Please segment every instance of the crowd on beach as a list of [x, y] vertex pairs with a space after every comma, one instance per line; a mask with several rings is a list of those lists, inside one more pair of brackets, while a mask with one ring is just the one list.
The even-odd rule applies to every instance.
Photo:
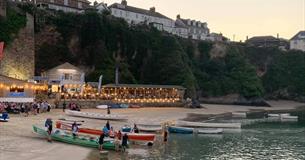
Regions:
[[25, 114], [25, 116], [29, 116], [30, 112], [31, 113], [34, 115], [36, 115], [45, 112], [50, 112], [51, 110], [51, 105], [46, 101], [39, 101], [37, 102], [22, 103], [6, 102], [0, 102], [0, 113], [5, 112], [12, 114]]

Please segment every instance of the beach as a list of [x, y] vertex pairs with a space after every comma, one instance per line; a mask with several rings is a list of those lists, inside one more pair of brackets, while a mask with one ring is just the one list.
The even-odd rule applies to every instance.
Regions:
[[[89, 160], [88, 155], [94, 149], [87, 148], [56, 142], [49, 143], [42, 137], [32, 132], [32, 125], [43, 126], [46, 118], [52, 118], [54, 122], [58, 119], [62, 118], [80, 120], [86, 121], [82, 124], [86, 127], [100, 129], [105, 125], [106, 121], [104, 120], [87, 119], [83, 118], [71, 117], [66, 116], [64, 112], [60, 109], [54, 109], [48, 113], [44, 113], [37, 115], [30, 115], [28, 118], [21, 115], [10, 115], [10, 121], [6, 123], [0, 123], [0, 159], [21, 160], [54, 160], [63, 158], [77, 160]], [[304, 103], [300, 103], [291, 101], [269, 101], [268, 103], [273, 107], [252, 107], [246, 106], [224, 105], [203, 104], [204, 108], [199, 109], [179, 108], [170, 107], [154, 108], [126, 109], [112, 109], [110, 114], [120, 114], [128, 116], [128, 121], [109, 121], [116, 131], [123, 125], [132, 125], [135, 123], [157, 123], [169, 121], [173, 122], [180, 119], [186, 118], [190, 113], [197, 114], [221, 114], [230, 112], [247, 111], [254, 109], [277, 110], [282, 110], [293, 109], [300, 106], [304, 106]], [[84, 109], [83, 112], [87, 112], [106, 113], [106, 110], [90, 109]]]

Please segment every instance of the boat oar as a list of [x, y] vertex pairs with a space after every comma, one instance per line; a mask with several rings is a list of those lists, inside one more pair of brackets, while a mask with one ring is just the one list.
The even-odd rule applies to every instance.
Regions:
[[86, 122], [83, 120], [69, 120], [64, 118], [60, 118], [59, 120], [71, 122]]

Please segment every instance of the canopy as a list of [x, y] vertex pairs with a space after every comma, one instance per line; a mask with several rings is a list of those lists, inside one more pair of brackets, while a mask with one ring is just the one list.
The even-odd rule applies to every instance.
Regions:
[[23, 103], [34, 102], [34, 98], [19, 98], [5, 97], [0, 97], [0, 102], [8, 102]]

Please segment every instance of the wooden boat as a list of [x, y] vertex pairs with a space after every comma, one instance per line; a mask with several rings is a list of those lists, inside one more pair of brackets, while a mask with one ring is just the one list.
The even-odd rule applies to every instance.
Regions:
[[159, 124], [152, 125], [148, 124], [137, 124], [137, 126], [140, 131], [151, 132], [157, 132], [162, 130], [162, 126]]
[[127, 116], [123, 115], [119, 115], [107, 114], [91, 113], [83, 112], [76, 111], [66, 110], [65, 113], [70, 116], [80, 117], [96, 119], [107, 120], [127, 120]]
[[128, 133], [127, 136], [128, 134], [128, 139], [131, 141], [137, 141], [150, 142], [154, 142], [156, 134], [155, 136], [155, 134], [151, 134], [135, 133]]
[[136, 109], [138, 109], [142, 107], [138, 105], [134, 105], [133, 104], [129, 105], [129, 108]]
[[108, 105], [99, 105], [95, 107], [98, 109], [107, 109], [108, 107]]
[[181, 121], [177, 121], [176, 125], [179, 126], [188, 127], [205, 128], [241, 128], [241, 123], [207, 123], [195, 122]]
[[[151, 134], [135, 133], [127, 133], [128, 137], [130, 141], [138, 141], [153, 142], [155, 138], [155, 134]], [[102, 130], [86, 128], [79, 128], [79, 133], [89, 134], [91, 135], [98, 136], [102, 134], [103, 132]], [[56, 122], [56, 128], [60, 129], [65, 130], [71, 131], [71, 125], [64, 127], [63, 124], [60, 124], [60, 122]], [[58, 125], [59, 123], [60, 125]], [[131, 128], [130, 129], [131, 131]]]
[[169, 132], [172, 133], [188, 134], [192, 134], [194, 131], [194, 129], [192, 128], [179, 127], [173, 126], [169, 126], [168, 129]]
[[[85, 147], [98, 148], [99, 146], [98, 142], [98, 138], [94, 139], [88, 138], [90, 139], [83, 137], [79, 137], [73, 138], [73, 136], [69, 134], [66, 134], [62, 132], [59, 130], [55, 130], [55, 132], [51, 134], [51, 136], [52, 140], [53, 140], [66, 143], [83, 146]], [[114, 141], [108, 141], [103, 143], [103, 149], [111, 150], [115, 150], [115, 146], [113, 142]], [[33, 128], [34, 132], [38, 134], [43, 136], [47, 136], [47, 132], [45, 130], [34, 125], [33, 124]]]
[[203, 128], [199, 128], [201, 129], [197, 129], [196, 132], [199, 134], [219, 134], [223, 133], [224, 130], [220, 128], [216, 129], [208, 128], [210, 129], [206, 128], [205, 129]]

